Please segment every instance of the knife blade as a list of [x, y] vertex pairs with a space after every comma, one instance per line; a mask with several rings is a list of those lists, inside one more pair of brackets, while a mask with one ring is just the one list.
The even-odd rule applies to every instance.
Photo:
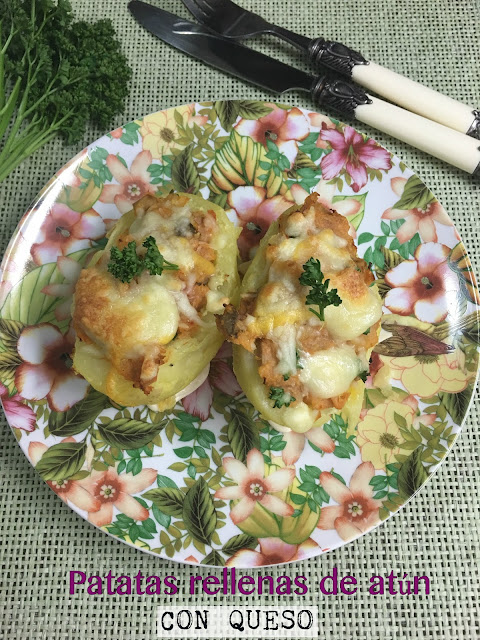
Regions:
[[210, 31], [204, 27], [138, 0], [132, 0], [127, 7], [139, 23], [156, 37], [185, 53], [218, 69], [273, 92], [281, 94], [293, 90], [309, 92], [314, 103], [318, 106], [327, 106], [349, 117], [353, 117], [465, 171], [473, 175], [480, 174], [480, 150], [478, 140], [369, 95], [355, 85], [339, 79], [330, 80], [325, 76], [316, 77]]
[[[181, 18], [158, 8], [138, 0], [133, 0], [129, 3], [128, 8], [140, 24], [154, 35], [176, 48], [220, 70], [279, 94], [295, 89], [310, 91], [315, 79], [312, 75], [301, 71], [279, 61], [273, 69], [271, 66], [272, 58], [210, 31], [205, 27]], [[255, 68], [255, 74], [250, 72]]]

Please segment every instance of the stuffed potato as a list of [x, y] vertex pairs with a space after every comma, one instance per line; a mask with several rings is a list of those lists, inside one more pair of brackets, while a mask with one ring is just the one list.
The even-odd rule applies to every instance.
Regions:
[[165, 197], [145, 196], [135, 204], [133, 210], [123, 216], [114, 227], [104, 250], [95, 255], [88, 267], [82, 271], [75, 290], [73, 320], [77, 337], [73, 359], [74, 369], [91, 383], [94, 388], [106, 394], [117, 403], [128, 406], [152, 404], [163, 410], [172, 406], [183, 390], [188, 393], [201, 384], [207, 373], [209, 363], [224, 339], [215, 325], [215, 314], [221, 313], [238, 291], [237, 256], [237, 238], [239, 233], [221, 208], [196, 195], [173, 193]]
[[346, 218], [318, 203], [317, 194], [311, 194], [301, 208], [294, 206], [283, 214], [269, 229], [243, 279], [239, 307], [229, 306], [217, 322], [227, 339], [234, 343], [234, 369], [239, 382], [249, 399], [263, 417], [278, 427], [304, 432], [329, 420], [333, 413], [342, 412], [352, 424], [356, 424], [362, 405], [364, 381], [369, 368], [370, 352], [378, 340], [382, 308], [381, 301], [366, 263], [358, 257]]

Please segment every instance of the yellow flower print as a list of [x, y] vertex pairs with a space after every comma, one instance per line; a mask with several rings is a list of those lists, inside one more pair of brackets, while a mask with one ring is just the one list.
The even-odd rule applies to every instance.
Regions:
[[140, 128], [140, 132], [142, 139], [143, 149], [151, 153], [153, 158], [160, 159], [166, 154], [179, 146], [175, 141], [177, 137], [177, 126], [172, 111], [163, 111], [149, 115], [145, 117]]
[[415, 411], [411, 403], [390, 400], [367, 411], [362, 421], [358, 424], [357, 443], [361, 451], [362, 461], [372, 463], [376, 470], [384, 470], [387, 464], [396, 462], [396, 455], [400, 453], [409, 454], [410, 450], [402, 449], [401, 444], [404, 440], [395, 418], [395, 413], [405, 419], [407, 424], [411, 425], [414, 421]]
[[160, 159], [174, 149], [184, 147], [176, 142], [179, 137], [177, 122], [181, 122], [183, 127], [191, 127], [194, 123], [200, 126], [205, 126], [207, 120], [207, 116], [194, 116], [195, 109], [193, 104], [177, 107], [174, 111], [173, 109], [162, 111], [148, 115], [143, 119], [140, 131], [142, 138], [144, 150], [150, 151], [153, 158]]
[[459, 393], [467, 387], [471, 376], [465, 369], [465, 357], [463, 352], [457, 349], [452, 353], [435, 356], [435, 355], [389, 358], [382, 356], [381, 359], [389, 365], [392, 378], [400, 381], [408, 393], [423, 397], [430, 397], [441, 391], [451, 393]]

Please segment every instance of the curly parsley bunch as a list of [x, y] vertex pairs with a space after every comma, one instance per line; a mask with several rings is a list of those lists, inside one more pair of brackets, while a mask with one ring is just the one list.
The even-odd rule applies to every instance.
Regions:
[[110, 20], [100, 20], [92, 24], [74, 20], [68, 0], [0, 0], [0, 182], [27, 157], [58, 134], [69, 144], [80, 141], [89, 121], [103, 128], [108, 127], [114, 116], [122, 111], [124, 101], [128, 94], [131, 71], [116, 39]]

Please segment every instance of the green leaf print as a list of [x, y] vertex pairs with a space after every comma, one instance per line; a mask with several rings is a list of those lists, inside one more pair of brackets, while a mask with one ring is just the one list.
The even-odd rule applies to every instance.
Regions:
[[410, 210], [411, 209], [418, 208], [424, 210], [430, 203], [435, 202], [435, 198], [433, 195], [420, 179], [415, 174], [407, 180], [401, 197], [393, 206], [394, 209]]
[[204, 565], [217, 566], [225, 566], [225, 561], [217, 550], [213, 549], [200, 563]]
[[226, 100], [224, 101], [219, 101], [215, 102], [215, 110], [219, 119], [221, 125], [223, 129], [228, 132], [231, 130], [232, 126], [235, 122], [239, 114], [239, 105], [237, 101], [232, 101]]
[[101, 438], [110, 445], [122, 449], [136, 449], [142, 447], [147, 444], [160, 432], [163, 427], [163, 423], [149, 423], [144, 421], [125, 418], [121, 418], [102, 424], [98, 427]]
[[110, 405], [108, 397], [91, 388], [85, 398], [68, 410], [64, 412], [51, 412], [49, 416], [48, 423], [49, 430], [52, 435], [63, 437], [69, 437], [80, 433], [91, 426], [94, 421], [101, 412]]
[[[8, 295], [0, 312], [1, 318], [29, 325], [35, 325], [42, 322], [49, 322], [59, 325], [55, 318], [54, 312], [56, 307], [61, 299], [46, 295], [43, 291], [44, 287], [50, 284], [56, 284], [64, 282], [64, 277], [57, 268], [57, 263], [53, 262], [36, 268], [29, 272], [20, 282], [15, 285]], [[82, 264], [91, 249], [86, 249], [67, 256]], [[62, 323], [67, 327], [68, 321]]]
[[205, 544], [210, 544], [211, 537], [216, 528], [217, 518], [212, 495], [210, 494], [208, 486], [203, 477], [199, 478], [187, 493], [183, 505], [183, 519], [186, 527], [189, 534], [198, 541]]
[[264, 163], [268, 161], [267, 154], [263, 145], [246, 136], [240, 135], [233, 129], [228, 139], [215, 154], [215, 161], [211, 171], [211, 177], [208, 183], [209, 188], [213, 195], [234, 190], [238, 186], [250, 185], [266, 187], [267, 191], [267, 197], [271, 197], [277, 194], [283, 185], [283, 178], [281, 172], [277, 176], [273, 170], [265, 175], [265, 170], [261, 167], [260, 162]]
[[15, 374], [15, 370], [22, 362], [22, 361], [18, 354], [7, 351], [0, 353], [0, 380], [4, 382], [7, 381], [12, 380]]
[[177, 191], [191, 193], [198, 193], [200, 186], [200, 180], [198, 171], [192, 156], [193, 144], [190, 144], [177, 155], [173, 161], [172, 168], [172, 174], [171, 178], [173, 186]]
[[250, 100], [241, 100], [236, 102], [238, 108], [238, 112], [241, 117], [245, 119], [258, 119], [267, 115], [272, 112], [273, 108], [269, 107], [264, 103], [260, 101]]
[[421, 458], [423, 447], [420, 446], [411, 453], [402, 465], [398, 474], [398, 484], [399, 492], [404, 500], [413, 495], [422, 485], [428, 478], [428, 474], [421, 462]]
[[81, 443], [61, 443], [54, 445], [47, 449], [37, 464], [36, 469], [45, 481], [57, 481], [69, 478], [78, 472], [84, 463], [86, 450], [87, 446], [85, 442]]
[[18, 339], [22, 330], [26, 325], [22, 323], [14, 320], [9, 320], [1, 318], [0, 321], [0, 339], [4, 346], [7, 351], [11, 351], [16, 352]]
[[450, 415], [456, 424], [460, 425], [463, 421], [467, 411], [473, 391], [473, 386], [469, 386], [464, 390], [456, 394], [443, 392], [438, 394], [442, 404]]
[[185, 498], [185, 494], [178, 489], [167, 487], [158, 488], [152, 489], [143, 494], [142, 497], [153, 502], [153, 504], [165, 514], [170, 516], [181, 517], [183, 512], [183, 506]]
[[253, 549], [257, 546], [258, 542], [256, 537], [245, 534], [241, 534], [232, 537], [223, 545], [222, 551], [226, 554], [230, 556], [234, 554], [238, 551], [242, 549]]
[[259, 448], [259, 434], [256, 425], [241, 406], [231, 407], [231, 412], [232, 418], [228, 424], [227, 433], [228, 440], [234, 457], [245, 464], [248, 451], [253, 448]]

